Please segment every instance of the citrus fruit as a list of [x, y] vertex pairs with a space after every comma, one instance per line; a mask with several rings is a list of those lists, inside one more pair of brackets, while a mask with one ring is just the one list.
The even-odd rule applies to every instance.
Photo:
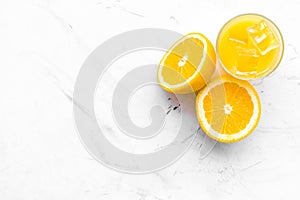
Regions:
[[210, 41], [201, 33], [189, 33], [181, 38], [176, 42], [171, 47], [166, 53], [161, 60], [158, 68], [157, 75], [158, 82], [166, 91], [175, 93], [180, 94], [184, 94], [194, 92], [202, 88], [208, 81], [215, 70], [216, 58], [214, 48]]
[[228, 143], [238, 141], [248, 136], [252, 132], [259, 122], [261, 111], [261, 106], [258, 94], [252, 85], [248, 82], [243, 80], [239, 80], [228, 75], [224, 75], [212, 81], [202, 90], [198, 93], [196, 101], [196, 111], [198, 120], [204, 132], [212, 138], [220, 142], [224, 142]]

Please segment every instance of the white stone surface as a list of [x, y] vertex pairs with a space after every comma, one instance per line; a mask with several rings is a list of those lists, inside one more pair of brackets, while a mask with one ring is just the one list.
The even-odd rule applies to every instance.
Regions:
[[[110, 200], [114, 199], [147, 200], [242, 199], [298, 199], [300, 174], [300, 100], [300, 61], [299, 57], [300, 45], [299, 33], [300, 15], [300, 3], [295, 0], [277, 0], [271, 1], [247, 0], [243, 1], [233, 0], [181, 0], [165, 1], [153, 0], [149, 1], [127, 0], [45, 0], [9, 1], [1, 0], [0, 5], [0, 112], [0, 200], [65, 199], [97, 199]], [[262, 101], [263, 111], [261, 120], [255, 132], [244, 140], [234, 144], [217, 144], [211, 153], [203, 160], [199, 159], [199, 147], [201, 142], [199, 138], [182, 158], [171, 166], [159, 172], [145, 175], [131, 175], [119, 173], [106, 168], [93, 159], [82, 146], [75, 130], [72, 113], [72, 104], [68, 97], [72, 92], [73, 83], [84, 60], [94, 48], [112, 36], [132, 29], [150, 27], [171, 29], [184, 34], [193, 31], [203, 32], [213, 43], [221, 26], [229, 19], [235, 15], [249, 12], [260, 13], [272, 19], [281, 28], [285, 41], [285, 55], [281, 65], [271, 76], [255, 84]]]

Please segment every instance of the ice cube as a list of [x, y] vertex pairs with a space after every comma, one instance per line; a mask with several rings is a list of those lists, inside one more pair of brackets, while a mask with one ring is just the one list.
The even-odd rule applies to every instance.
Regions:
[[241, 72], [255, 72], [257, 69], [258, 64], [259, 60], [259, 53], [256, 49], [246, 48], [239, 46], [236, 47], [237, 56], [236, 69]]
[[248, 42], [235, 38], [231, 37], [227, 38], [232, 42], [236, 44], [235, 45], [237, 44], [242, 45], [246, 45], [247, 43]]
[[247, 28], [249, 40], [257, 49], [260, 53], [261, 55], [265, 55], [266, 54], [272, 50], [279, 47], [280, 44], [273, 30], [269, 27], [265, 21], [261, 21], [253, 26]]

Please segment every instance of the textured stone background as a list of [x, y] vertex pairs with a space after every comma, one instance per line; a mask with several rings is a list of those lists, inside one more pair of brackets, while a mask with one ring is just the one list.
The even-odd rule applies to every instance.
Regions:
[[[233, 0], [178, 0], [166, 1], [154, 0], [148, 1], [128, 0], [46, 0], [8, 1], [0, 0], [0, 112], [0, 200], [69, 199], [98, 199], [109, 200], [116, 199], [147, 200], [242, 199], [296, 199], [299, 193], [300, 167], [300, 104], [300, 62], [299, 58], [300, 40], [298, 28], [300, 21], [300, 3], [295, 0], [277, 0], [272, 1], [247, 0], [243, 1]], [[254, 84], [261, 98], [263, 109], [262, 117], [258, 127], [251, 136], [241, 142], [233, 144], [217, 144], [211, 153], [203, 161], [199, 157], [199, 148], [203, 134], [199, 134], [190, 150], [175, 164], [157, 173], [136, 176], [115, 172], [94, 161], [81, 144], [74, 127], [70, 97], [76, 76], [84, 60], [94, 48], [112, 36], [131, 29], [150, 27], [171, 29], [183, 34], [193, 31], [203, 32], [214, 44], [219, 29], [227, 20], [236, 15], [248, 12], [260, 13], [272, 19], [281, 28], [285, 41], [285, 55], [281, 65], [272, 75]]]

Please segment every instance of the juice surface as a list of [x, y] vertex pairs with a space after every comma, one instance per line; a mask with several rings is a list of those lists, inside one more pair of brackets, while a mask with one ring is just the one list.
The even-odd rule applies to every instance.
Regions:
[[217, 52], [222, 65], [225, 70], [234, 76], [243, 79], [248, 79], [259, 78], [269, 74], [277, 67], [281, 60], [283, 52], [283, 42], [282, 37], [278, 29], [271, 21], [261, 15], [250, 14], [248, 15], [241, 15], [229, 21], [222, 29], [219, 34], [217, 42]]

